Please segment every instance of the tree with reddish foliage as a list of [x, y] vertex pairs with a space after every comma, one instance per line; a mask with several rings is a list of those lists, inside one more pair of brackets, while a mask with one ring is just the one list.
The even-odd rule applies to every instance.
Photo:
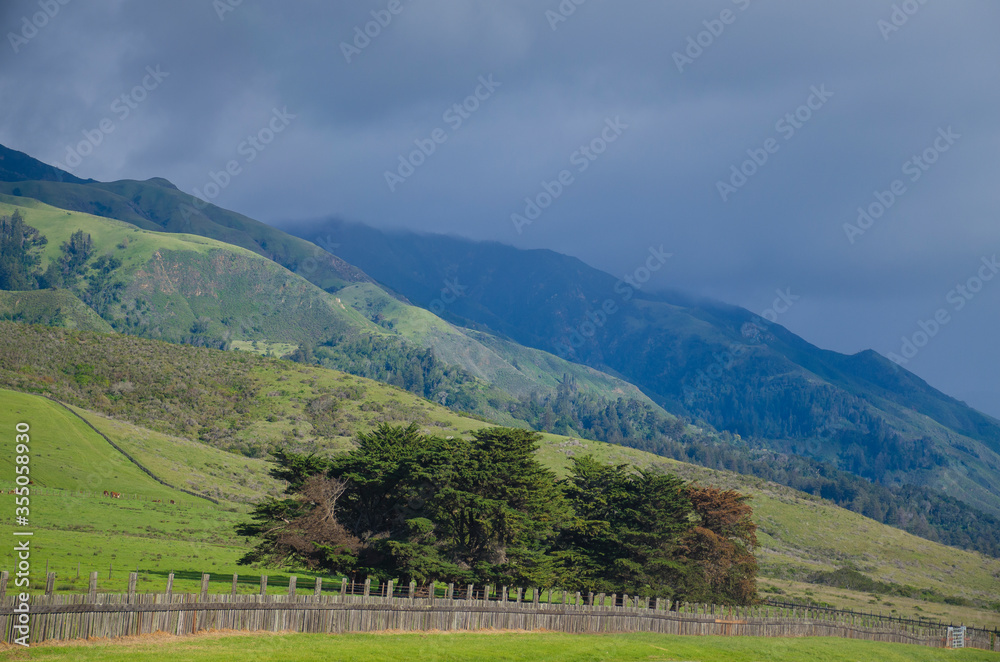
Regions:
[[688, 486], [686, 493], [693, 506], [699, 521], [684, 537], [682, 547], [684, 555], [702, 568], [704, 584], [701, 588], [705, 598], [742, 604], [750, 603], [757, 599], [756, 577], [758, 566], [753, 550], [757, 546], [756, 525], [752, 520], [752, 509], [748, 503], [750, 497], [735, 491]]

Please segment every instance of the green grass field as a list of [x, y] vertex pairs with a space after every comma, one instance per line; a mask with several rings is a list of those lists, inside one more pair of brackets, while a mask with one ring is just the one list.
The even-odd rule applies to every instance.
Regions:
[[571, 635], [548, 633], [453, 633], [350, 635], [277, 634], [241, 635], [212, 633], [183, 638], [160, 636], [132, 638], [119, 642], [95, 641], [80, 645], [38, 645], [27, 650], [6, 650], [6, 660], [137, 662], [169, 659], [182, 662], [238, 660], [244, 662], [255, 660], [302, 662], [335, 660], [339, 662], [416, 660], [441, 662], [456, 661], [497, 661], [546, 660], [570, 662], [600, 661], [799, 662], [929, 662], [939, 660], [964, 662], [1000, 660], [1000, 654], [969, 649], [954, 651], [906, 645], [880, 644], [843, 639], [821, 638], [778, 639], [767, 638], [686, 637], [642, 634], [620, 635]]

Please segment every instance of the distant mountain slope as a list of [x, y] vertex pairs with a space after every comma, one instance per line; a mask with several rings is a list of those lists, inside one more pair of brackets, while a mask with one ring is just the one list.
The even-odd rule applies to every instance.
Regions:
[[995, 513], [1000, 513], [1000, 423], [929, 386], [922, 380], [871, 351], [849, 356], [819, 349], [781, 327], [738, 307], [671, 294], [649, 293], [572, 258], [545, 250], [521, 250], [491, 242], [474, 242], [451, 237], [389, 232], [333, 220], [324, 223], [291, 225], [285, 229], [301, 236], [330, 236], [339, 245], [338, 254], [420, 306], [431, 306], [444, 279], [458, 279], [467, 291], [441, 314], [447, 319], [504, 335], [522, 344], [550, 351], [629, 380], [671, 412], [699, 417], [718, 428], [765, 440], [772, 449], [830, 460], [843, 469], [888, 484], [914, 483], [933, 487]]
[[374, 284], [356, 284], [337, 291], [338, 298], [381, 326], [417, 344], [431, 348], [444, 363], [463, 367], [475, 376], [516, 396], [528, 395], [534, 391], [554, 391], [567, 376], [572, 377], [579, 391], [610, 399], [622, 397], [643, 402], [663, 411], [636, 387], [625, 381], [583, 365], [571, 363], [553, 355], [484, 333], [461, 328], [444, 321], [427, 310], [402, 303]]

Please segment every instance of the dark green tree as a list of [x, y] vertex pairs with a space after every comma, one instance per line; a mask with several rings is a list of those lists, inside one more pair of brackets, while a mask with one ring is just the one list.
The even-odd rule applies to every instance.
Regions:
[[38, 250], [47, 244], [47, 239], [36, 229], [26, 224], [20, 210], [15, 210], [12, 215], [0, 217], [0, 290], [27, 290], [36, 289], [38, 285], [36, 269], [40, 261]]
[[694, 508], [686, 493], [684, 482], [676, 476], [650, 471], [638, 471], [626, 465], [609, 466], [587, 457], [572, 459], [571, 474], [566, 485], [566, 494], [577, 516], [573, 526], [565, 531], [561, 544], [566, 582], [579, 590], [623, 591], [673, 596], [685, 591], [697, 573], [695, 566], [682, 557], [684, 536], [694, 527]]

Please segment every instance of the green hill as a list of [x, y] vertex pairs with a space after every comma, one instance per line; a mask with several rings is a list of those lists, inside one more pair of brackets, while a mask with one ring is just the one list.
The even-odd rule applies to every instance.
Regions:
[[39, 324], [74, 329], [109, 333], [113, 331], [112, 327], [71, 292], [64, 290], [34, 290], [17, 292], [0, 291], [0, 320], [14, 321], [29, 324]]
[[338, 304], [334, 297], [269, 260], [250, 251], [204, 237], [143, 230], [122, 221], [62, 210], [25, 198], [0, 196], [0, 214], [9, 214], [20, 208], [30, 224], [49, 240], [42, 255], [41, 270], [61, 258], [60, 247], [79, 230], [92, 237], [92, 259], [73, 287], [75, 293], [118, 331], [179, 342], [222, 345], [231, 340], [265, 339], [277, 342], [310, 342], [318, 338], [364, 329], [377, 332], [377, 328], [359, 314]]
[[0, 145], [0, 193], [36, 199], [56, 207], [124, 221], [144, 229], [200, 235], [242, 247], [274, 261], [325, 289], [336, 289], [348, 283], [370, 280], [361, 270], [303, 240], [242, 215], [208, 204], [180, 191], [166, 179], [154, 178], [143, 182], [128, 180], [106, 183], [80, 179], [68, 173], [42, 163], [25, 154]]

